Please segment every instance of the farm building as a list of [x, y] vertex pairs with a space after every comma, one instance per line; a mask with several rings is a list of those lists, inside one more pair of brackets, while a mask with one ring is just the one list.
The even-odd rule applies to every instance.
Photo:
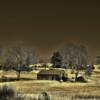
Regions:
[[96, 65], [94, 65], [95, 71], [99, 71], [100, 69], [100, 64]]
[[48, 70], [41, 70], [37, 75], [37, 79], [42, 80], [67, 80], [66, 74], [64, 70], [56, 69], [50, 69]]

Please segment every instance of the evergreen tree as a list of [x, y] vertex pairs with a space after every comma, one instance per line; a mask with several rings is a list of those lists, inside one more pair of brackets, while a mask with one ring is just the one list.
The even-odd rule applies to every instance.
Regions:
[[54, 52], [52, 58], [51, 59], [51, 63], [52, 63], [54, 68], [61, 68], [62, 64], [62, 57], [59, 52]]

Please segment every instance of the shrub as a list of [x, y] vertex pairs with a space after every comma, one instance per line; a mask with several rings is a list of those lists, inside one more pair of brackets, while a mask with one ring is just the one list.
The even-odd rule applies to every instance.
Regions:
[[13, 100], [15, 95], [15, 92], [13, 88], [9, 86], [4, 85], [3, 87], [0, 87], [0, 100]]
[[45, 92], [43, 92], [39, 95], [38, 100], [50, 100], [50, 99], [49, 95]]
[[77, 79], [78, 82], [85, 82], [87, 81], [83, 78], [85, 77], [79, 76]]
[[16, 93], [15, 92], [14, 88], [13, 88], [9, 86], [5, 85], [1, 87], [0, 88], [0, 100], [25, 100], [25, 96], [21, 94], [20, 95]]

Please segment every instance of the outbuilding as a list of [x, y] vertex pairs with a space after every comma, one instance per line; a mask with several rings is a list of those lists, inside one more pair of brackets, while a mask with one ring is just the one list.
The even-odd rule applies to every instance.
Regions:
[[48, 70], [41, 70], [37, 75], [37, 79], [40, 80], [59, 80], [57, 81], [62, 80], [67, 80], [67, 76], [66, 75], [65, 70], [55, 69], [50, 69]]

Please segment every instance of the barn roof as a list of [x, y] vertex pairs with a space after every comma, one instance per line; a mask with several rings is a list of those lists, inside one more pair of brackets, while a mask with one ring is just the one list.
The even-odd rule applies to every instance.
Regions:
[[64, 70], [56, 69], [50, 69], [48, 70], [42, 70], [37, 74], [40, 75], [58, 75], [65, 74], [65, 71]]

